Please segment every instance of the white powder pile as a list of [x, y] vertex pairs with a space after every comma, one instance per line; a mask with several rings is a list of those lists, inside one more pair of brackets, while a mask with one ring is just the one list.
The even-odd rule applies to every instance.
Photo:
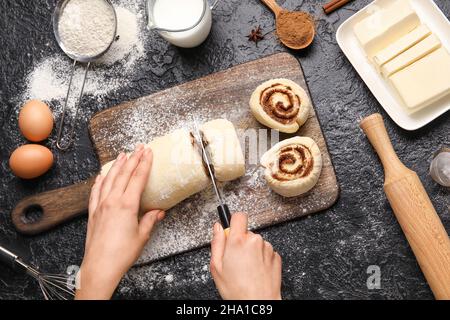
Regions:
[[132, 67], [138, 58], [144, 56], [144, 48], [142, 42], [139, 38], [140, 30], [138, 20], [143, 16], [137, 15], [125, 8], [120, 7], [115, 9], [118, 17], [117, 26], [117, 41], [114, 42], [111, 47], [97, 62], [100, 63], [110, 65], [118, 61], [123, 61], [126, 69]]
[[[133, 78], [140, 60], [145, 57], [144, 41], [145, 23], [143, 16], [144, 7], [137, 4], [140, 0], [130, 0], [128, 1], [114, 1], [117, 18], [117, 38], [106, 53], [92, 67], [88, 74], [85, 89], [85, 95], [95, 96], [100, 103], [103, 96], [122, 88], [126, 88]], [[17, 108], [30, 99], [39, 99], [50, 103], [54, 116], [58, 117], [61, 113], [69, 82], [69, 78], [73, 62], [62, 52], [56, 55], [48, 57], [41, 61], [38, 61], [29, 73], [26, 79], [26, 88], [18, 99]], [[75, 109], [75, 105], [81, 85], [84, 67], [80, 64], [75, 73], [68, 105], [68, 111], [71, 115]], [[86, 118], [90, 114], [85, 114], [81, 108], [79, 117]], [[74, 0], [70, 2], [80, 1]]]
[[173, 282], [174, 278], [175, 277], [171, 274], [169, 274], [165, 276], [165, 280], [168, 284], [169, 283]]
[[115, 31], [115, 19], [114, 12], [110, 5], [104, 0], [71, 0], [63, 8], [59, 21], [58, 26], [59, 33], [61, 40], [67, 51], [75, 55], [80, 56], [94, 57], [100, 54], [106, 50], [113, 39]]
[[71, 67], [71, 64], [67, 61], [59, 56], [46, 59], [40, 63], [38, 63], [32, 72], [28, 76], [27, 83], [28, 81], [28, 87], [25, 93], [26, 98], [33, 99], [40, 99], [46, 101], [63, 98], [65, 96], [68, 84], [67, 79], [68, 81], [67, 75], [70, 69], [65, 69]]

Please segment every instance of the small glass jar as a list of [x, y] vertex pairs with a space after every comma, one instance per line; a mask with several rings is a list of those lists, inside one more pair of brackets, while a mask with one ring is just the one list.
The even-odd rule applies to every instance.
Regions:
[[195, 47], [203, 43], [209, 34], [212, 26], [212, 10], [216, 5], [219, 0], [216, 0], [211, 6], [207, 0], [147, 0], [146, 5], [147, 21], [149, 29], [157, 31], [164, 39], [176, 46], [186, 48], [190, 48]]
[[434, 181], [435, 181], [441, 185], [446, 187], [450, 187], [450, 148], [443, 148], [437, 152], [431, 163], [430, 168], [430, 174]]

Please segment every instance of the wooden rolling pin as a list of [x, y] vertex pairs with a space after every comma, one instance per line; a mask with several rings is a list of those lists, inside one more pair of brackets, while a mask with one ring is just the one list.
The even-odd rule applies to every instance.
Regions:
[[399, 159], [394, 150], [380, 114], [374, 114], [361, 121], [360, 126], [364, 131], [377, 153], [384, 168], [385, 176], [384, 189], [389, 202], [400, 225], [415, 255], [421, 269], [436, 299], [450, 299], [450, 239], [417, 174], [405, 166]]

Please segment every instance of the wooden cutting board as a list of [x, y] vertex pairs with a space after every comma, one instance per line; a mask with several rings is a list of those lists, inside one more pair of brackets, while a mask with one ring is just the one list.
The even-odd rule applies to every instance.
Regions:
[[[226, 118], [234, 123], [240, 136], [258, 140], [260, 151], [257, 158], [249, 156], [249, 142], [245, 147], [247, 162], [245, 176], [232, 182], [219, 184], [232, 211], [243, 211], [249, 214], [250, 229], [259, 229], [297, 218], [326, 209], [333, 205], [337, 199], [339, 190], [335, 174], [320, 125], [313, 109], [310, 114], [309, 119], [296, 135], [312, 137], [317, 143], [323, 155], [323, 170], [317, 186], [304, 196], [292, 198], [284, 198], [272, 192], [265, 182], [262, 169], [258, 164], [259, 158], [267, 146], [276, 142], [269, 134], [268, 143], [263, 137], [268, 135], [268, 130], [253, 118], [249, 108], [249, 100], [252, 92], [260, 83], [273, 78], [287, 78], [296, 82], [309, 92], [305, 80], [300, 64], [295, 57], [284, 52], [234, 67], [230, 69], [110, 108], [97, 114], [91, 119], [89, 127], [90, 135], [101, 164], [114, 159], [120, 151], [132, 151], [137, 143], [150, 141], [155, 137], [166, 134], [177, 128], [192, 127], [193, 115], [199, 123], [218, 118]], [[184, 201], [167, 212], [166, 218], [154, 232], [137, 264], [142, 264], [207, 245], [211, 240], [213, 223], [219, 220], [216, 211], [217, 202], [211, 187]], [[19, 231], [31, 234], [41, 232], [86, 211], [92, 179], [73, 186], [55, 190], [27, 198], [21, 201], [13, 212], [13, 221]], [[41, 220], [31, 223], [24, 213], [30, 207], [44, 211]], [[294, 135], [280, 134], [279, 139], [284, 139]]]

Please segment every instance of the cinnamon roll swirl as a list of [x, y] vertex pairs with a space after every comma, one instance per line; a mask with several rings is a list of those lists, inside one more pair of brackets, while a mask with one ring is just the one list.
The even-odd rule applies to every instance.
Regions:
[[316, 143], [311, 138], [305, 137], [295, 137], [278, 143], [263, 155], [261, 159], [261, 164], [265, 169], [265, 177], [272, 190], [281, 195], [287, 197], [298, 196], [305, 193], [313, 188], [319, 179], [322, 167], [322, 159], [320, 151]]
[[294, 82], [287, 79], [272, 79], [261, 84], [253, 93], [250, 100], [250, 107], [255, 118], [261, 123], [271, 128], [287, 133], [292, 133], [297, 131], [307, 120], [310, 110], [311, 104], [309, 98], [304, 89]]

